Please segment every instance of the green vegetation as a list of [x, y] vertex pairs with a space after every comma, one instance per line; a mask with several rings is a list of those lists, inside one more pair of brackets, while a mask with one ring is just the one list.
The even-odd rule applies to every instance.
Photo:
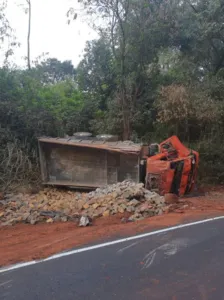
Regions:
[[[87, 42], [84, 57], [76, 69], [70, 61], [61, 62], [54, 58], [47, 59], [36, 63], [26, 70], [14, 69], [7, 64], [7, 59], [17, 45], [4, 12], [4, 4], [0, 4], [0, 39], [12, 37], [11, 48], [6, 54], [5, 64], [0, 70], [0, 187], [4, 189], [18, 184], [37, 182], [39, 177], [37, 154], [37, 137], [42, 135], [55, 136], [71, 135], [77, 131], [90, 131], [94, 133], [119, 133], [120, 138], [148, 142], [160, 141], [173, 134], [177, 134], [182, 141], [199, 150], [201, 158], [200, 174], [203, 179], [212, 182], [224, 183], [224, 163], [223, 148], [224, 122], [224, 0], [218, 0], [174, 0], [80, 0], [88, 20], [94, 20], [94, 26], [99, 34], [99, 39]], [[71, 9], [67, 17], [76, 18], [76, 12]]]

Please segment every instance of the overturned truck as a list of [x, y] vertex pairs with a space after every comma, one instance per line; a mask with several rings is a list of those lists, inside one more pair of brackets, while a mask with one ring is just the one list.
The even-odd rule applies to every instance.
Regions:
[[131, 180], [137, 183], [142, 181], [148, 189], [153, 190], [163, 195], [167, 193], [174, 193], [181, 196], [191, 192], [194, 186], [197, 172], [199, 156], [197, 152], [186, 148], [175, 135], [160, 144], [153, 144], [149, 146], [135, 143], [129, 141], [125, 142], [117, 141], [107, 137], [103, 138], [99, 138], [85, 137], [81, 135], [67, 138], [53, 138], [43, 137], [38, 139], [42, 180], [44, 185], [68, 186], [83, 189], [92, 189], [119, 182], [126, 180]]

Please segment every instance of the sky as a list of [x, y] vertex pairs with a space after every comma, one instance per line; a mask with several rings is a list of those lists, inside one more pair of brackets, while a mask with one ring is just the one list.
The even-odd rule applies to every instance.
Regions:
[[[75, 66], [79, 63], [83, 54], [84, 47], [87, 40], [91, 40], [97, 38], [97, 34], [89, 27], [82, 17], [79, 17], [69, 25], [67, 23], [67, 19], [66, 14], [70, 7], [80, 8], [77, 0], [32, 0], [32, 16], [31, 39], [31, 58], [34, 59], [43, 53], [49, 52], [49, 57], [55, 57], [61, 60], [71, 60]], [[21, 44], [20, 48], [16, 49], [15, 54], [12, 59], [18, 66], [25, 66], [24, 58], [26, 55], [27, 44], [26, 46], [27, 34], [27, 29], [28, 15], [26, 15], [22, 6], [26, 4], [26, 0], [8, 0], [7, 17], [9, 20], [11, 26], [15, 31], [17, 39]]]

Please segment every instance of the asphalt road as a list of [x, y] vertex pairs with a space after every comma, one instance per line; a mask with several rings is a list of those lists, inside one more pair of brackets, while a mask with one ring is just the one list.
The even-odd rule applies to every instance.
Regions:
[[173, 231], [106, 247], [85, 252], [79, 253], [0, 274], [0, 299], [11, 300], [32, 300], [36, 299], [47, 300], [59, 299], [68, 300], [90, 299], [97, 300], [125, 299], [134, 300], [148, 299], [173, 300], [220, 300], [224, 299], [224, 219]]

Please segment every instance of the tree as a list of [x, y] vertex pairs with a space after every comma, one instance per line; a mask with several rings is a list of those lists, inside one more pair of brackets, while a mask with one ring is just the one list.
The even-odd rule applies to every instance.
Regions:
[[28, 70], [31, 70], [31, 35], [32, 11], [32, 0], [25, 0], [25, 3], [19, 4], [19, 6], [23, 8], [24, 13], [28, 15], [28, 19], [27, 34], [27, 56], [26, 58], [27, 62], [27, 66]]
[[59, 82], [69, 80], [75, 82], [76, 74], [76, 70], [73, 65], [71, 61], [60, 61], [56, 58], [49, 58], [45, 59], [44, 54], [43, 55], [37, 58], [33, 63], [34, 66], [30, 72], [29, 70], [29, 75], [31, 76], [40, 82], [44, 85], [52, 84], [56, 84]]
[[[12, 149], [19, 149], [18, 153], [23, 152], [25, 161], [34, 163], [37, 144], [36, 138], [41, 135], [57, 136], [72, 135], [74, 131], [91, 131], [95, 134], [100, 133], [118, 134], [120, 138], [149, 142], [153, 140], [160, 141], [171, 134], [178, 134], [182, 140], [186, 141], [201, 152], [201, 170], [215, 178], [224, 178], [224, 165], [222, 140], [224, 135], [224, 27], [223, 0], [140, 0], [80, 0], [86, 18], [98, 32], [99, 39], [87, 42], [83, 58], [76, 69], [70, 61], [60, 61], [56, 58], [43, 58], [30, 62], [26, 70], [19, 69], [13, 70], [8, 66], [0, 69], [0, 142], [3, 146], [0, 151], [0, 161], [7, 156], [4, 149], [13, 144]], [[0, 3], [0, 39], [11, 38], [12, 32], [5, 14], [6, 2]], [[30, 5], [29, 28], [27, 43], [30, 58], [31, 3], [25, 2]], [[7, 165], [0, 169], [0, 175], [7, 171]], [[28, 164], [21, 168], [21, 175]], [[73, 10], [75, 19], [78, 14]], [[8, 170], [16, 170], [17, 166]]]
[[[133, 0], [94, 0], [88, 1], [82, 0], [81, 2], [88, 15], [92, 17], [94, 16], [94, 28], [98, 30], [101, 39], [107, 40], [110, 46], [113, 59], [114, 70], [114, 74], [116, 74], [116, 92], [114, 92], [114, 102], [118, 105], [122, 115], [123, 133], [123, 139], [130, 139], [132, 128], [132, 113], [137, 102], [137, 100], [143, 92], [144, 80], [146, 72], [146, 64], [153, 59], [152, 51], [156, 49], [152, 49], [146, 53], [142, 53], [146, 51], [147, 37], [146, 28], [158, 18], [158, 12], [152, 19], [151, 14], [153, 8], [145, 0], [140, 2]], [[103, 22], [97, 22], [95, 18], [100, 16], [103, 20]]]
[[30, 48], [30, 44], [31, 28], [31, 15], [32, 11], [31, 6], [31, 0], [25, 0], [27, 1], [28, 9], [27, 7], [28, 17], [28, 27], [27, 44], [27, 64], [29, 71], [31, 68], [31, 61]]
[[[0, 47], [0, 51], [4, 52], [4, 58], [5, 56], [4, 62], [4, 66], [7, 66], [8, 64], [8, 59], [12, 54], [13, 56], [13, 50], [15, 46], [19, 46], [19, 44], [16, 40], [16, 38], [7, 18], [6, 13], [7, 4], [7, 0], [3, 0], [0, 4]], [[5, 50], [5, 46], [7, 47]]]
[[7, 6], [7, 2], [6, 0], [0, 3], [0, 39], [2, 43], [0, 44], [0, 48], [1, 47], [4, 41], [5, 37], [9, 37], [9, 36], [11, 32], [11, 28], [5, 14], [5, 11]]
[[33, 75], [37, 77], [44, 84], [55, 84], [61, 81], [70, 80], [75, 81], [76, 71], [71, 61], [64, 61], [62, 62], [55, 58], [49, 58], [37, 64], [33, 70]]
[[113, 0], [100, 0], [86, 1], [82, 1], [82, 2], [88, 13], [92, 15], [100, 13], [106, 23], [106, 27], [102, 26], [98, 28], [101, 34], [107, 37], [110, 43], [114, 58], [116, 66], [117, 72], [117, 93], [116, 97], [122, 112], [123, 124], [123, 139], [128, 140], [130, 137], [131, 132], [130, 123], [130, 118], [131, 120], [129, 105], [126, 90], [126, 54], [127, 50], [128, 20], [129, 15], [130, 11], [130, 0], [121, 1]]
[[108, 101], [113, 95], [116, 88], [116, 78], [114, 62], [113, 55], [108, 41], [102, 37], [98, 40], [90, 41], [86, 44], [84, 57], [78, 66], [77, 71], [77, 78], [80, 89], [84, 91], [95, 103], [97, 107], [101, 110], [106, 110], [107, 108]]

